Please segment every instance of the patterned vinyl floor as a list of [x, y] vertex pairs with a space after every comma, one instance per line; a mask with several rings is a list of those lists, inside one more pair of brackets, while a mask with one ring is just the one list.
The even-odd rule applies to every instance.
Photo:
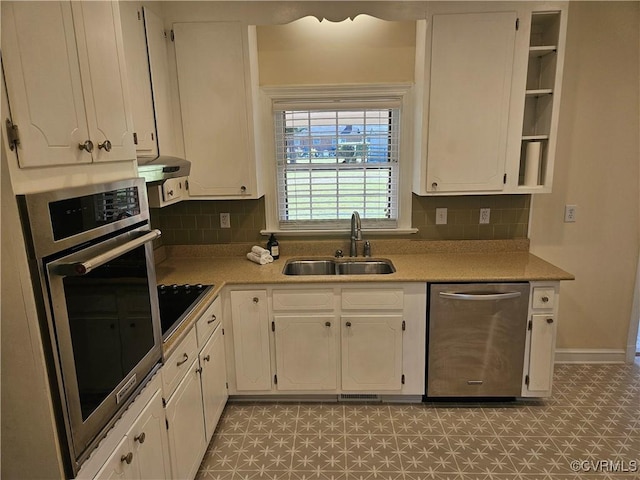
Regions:
[[197, 475], [197, 479], [238, 480], [242, 479], [331, 480], [397, 480], [554, 479], [640, 479], [640, 358], [632, 365], [557, 365], [555, 371], [554, 395], [550, 400], [509, 403], [456, 404], [446, 403], [418, 404], [290, 403], [247, 403], [233, 402], [228, 404]]

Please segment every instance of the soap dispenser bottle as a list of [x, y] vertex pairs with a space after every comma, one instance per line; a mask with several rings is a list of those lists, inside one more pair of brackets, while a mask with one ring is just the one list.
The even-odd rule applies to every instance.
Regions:
[[279, 244], [273, 233], [272, 233], [267, 243], [267, 248], [269, 251], [274, 260], [278, 259], [279, 257]]

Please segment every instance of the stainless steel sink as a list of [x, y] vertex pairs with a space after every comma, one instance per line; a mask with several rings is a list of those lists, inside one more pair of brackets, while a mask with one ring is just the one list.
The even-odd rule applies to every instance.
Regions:
[[334, 275], [336, 272], [335, 264], [336, 262], [332, 260], [325, 260], [313, 259], [309, 260], [305, 259], [303, 260], [289, 260], [285, 265], [283, 272], [286, 275]]
[[378, 260], [349, 260], [342, 262], [336, 263], [336, 274], [343, 275], [356, 275], [379, 274], [389, 274], [395, 272], [395, 268], [390, 260], [382, 259]]
[[389, 274], [395, 272], [395, 268], [391, 261], [387, 259], [355, 259], [351, 258], [342, 260], [324, 259], [294, 259], [287, 261], [283, 270], [283, 274], [288, 275], [358, 275], [381, 274]]

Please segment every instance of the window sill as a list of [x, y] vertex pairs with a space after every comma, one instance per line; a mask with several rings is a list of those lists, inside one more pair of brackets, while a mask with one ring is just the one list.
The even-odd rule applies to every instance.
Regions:
[[[267, 236], [274, 234], [285, 236], [306, 236], [313, 235], [322, 236], [349, 235], [349, 230], [339, 229], [327, 229], [319, 230], [309, 229], [281, 230], [276, 229], [272, 230], [261, 230], [260, 235]], [[418, 229], [414, 228], [381, 229], [370, 229], [362, 228], [362, 234], [379, 235], [385, 235], [389, 236], [400, 235], [414, 234], [418, 232]]]

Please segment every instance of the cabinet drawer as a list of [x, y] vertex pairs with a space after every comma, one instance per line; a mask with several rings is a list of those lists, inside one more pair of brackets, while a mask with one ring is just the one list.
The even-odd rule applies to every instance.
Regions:
[[342, 310], [361, 310], [365, 309], [386, 310], [399, 310], [403, 309], [404, 303], [404, 293], [402, 289], [345, 289], [342, 293]]
[[175, 350], [164, 363], [162, 370], [163, 387], [166, 398], [170, 397], [188, 370], [188, 368], [192, 362], [197, 356], [197, 344], [196, 329], [191, 329], [187, 336], [182, 340]]
[[552, 287], [533, 287], [532, 308], [537, 309], [549, 309], [553, 308], [554, 304], [555, 296], [555, 289]]
[[306, 311], [313, 310], [334, 310], [334, 293], [332, 289], [316, 289], [312, 290], [273, 290], [273, 311], [279, 311], [304, 310]]
[[202, 348], [209, 338], [221, 320], [221, 303], [218, 296], [205, 311], [198, 320], [196, 324], [197, 340], [198, 347]]

